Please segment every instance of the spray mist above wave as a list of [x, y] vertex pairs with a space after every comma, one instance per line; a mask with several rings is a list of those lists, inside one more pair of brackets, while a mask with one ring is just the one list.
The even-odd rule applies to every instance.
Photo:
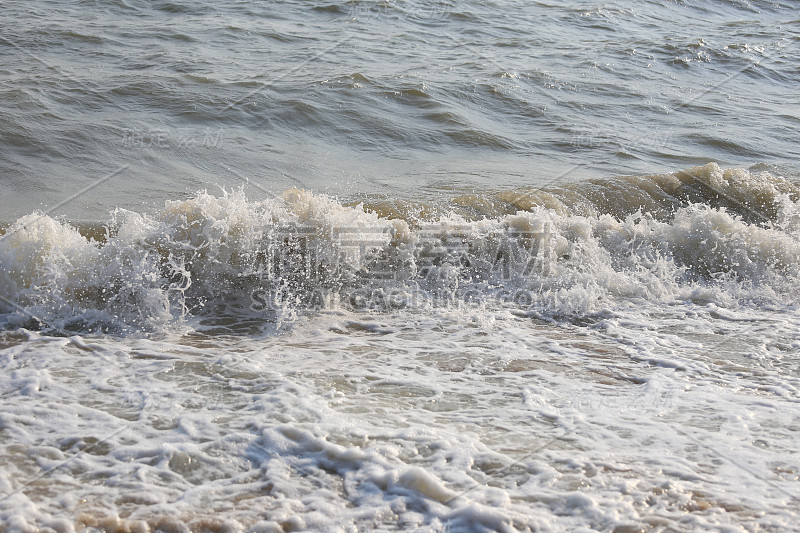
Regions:
[[585, 316], [637, 301], [668, 302], [688, 300], [730, 305], [744, 302], [784, 305], [800, 294], [798, 187], [779, 177], [737, 169], [725, 171], [712, 164], [669, 175], [607, 179], [559, 188], [459, 195], [446, 205], [392, 205], [377, 198], [358, 205], [344, 205], [332, 197], [291, 189], [280, 197], [254, 203], [239, 190], [216, 197], [203, 192], [186, 201], [168, 201], [163, 210], [152, 216], [119, 209], [103, 227], [77, 227], [35, 212], [12, 223], [0, 239], [0, 304], [7, 326], [43, 327], [76, 331], [163, 331], [185, 323], [186, 318], [252, 317], [267, 322], [284, 322], [302, 310], [338, 307], [353, 312], [379, 312], [391, 309], [505, 305], [540, 316]]

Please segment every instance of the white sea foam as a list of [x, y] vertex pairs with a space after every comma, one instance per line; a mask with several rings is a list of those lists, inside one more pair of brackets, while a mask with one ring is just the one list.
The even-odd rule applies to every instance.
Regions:
[[[309, 308], [340, 306], [365, 309], [428, 305], [474, 304], [489, 299], [507, 300], [538, 315], [592, 314], [639, 299], [666, 302], [693, 298], [726, 306], [745, 301], [781, 304], [797, 298], [800, 251], [796, 230], [797, 208], [785, 191], [790, 187], [774, 177], [720, 169], [712, 164], [671, 178], [658, 177], [673, 194], [681, 181], [697, 182], [728, 199], [732, 209], [745, 203], [748, 190], [755, 196], [742, 216], [727, 208], [674, 200], [672, 215], [638, 211], [617, 218], [609, 214], [581, 215], [585, 208], [573, 204], [576, 214], [529, 204], [529, 210], [474, 221], [455, 213], [435, 219], [386, 219], [361, 205], [345, 206], [328, 196], [292, 189], [278, 199], [250, 203], [240, 191], [215, 197], [203, 192], [186, 201], [169, 201], [162, 212], [151, 216], [120, 210], [115, 213], [104, 235], [89, 241], [68, 224], [36, 213], [12, 223], [0, 243], [1, 282], [12, 320], [28, 325], [31, 314], [48, 326], [85, 332], [100, 328], [153, 331], [190, 317], [261, 311], [279, 322]], [[741, 217], [773, 205], [781, 205], [767, 225], [750, 222]], [[636, 190], [648, 190], [641, 179], [628, 184]]]
[[772, 322], [769, 333], [741, 336], [738, 329], [706, 334], [705, 327], [721, 328], [714, 307], [691, 305], [665, 310], [656, 306], [622, 311], [591, 326], [547, 325], [496, 312], [493, 324], [481, 324], [452, 311], [417, 313], [409, 310], [355, 322], [339, 311], [306, 318], [280, 337], [219, 337], [160, 341], [87, 337], [56, 338], [21, 332], [6, 334], [2, 353], [4, 402], [3, 491], [13, 493], [0, 504], [3, 521], [25, 530], [71, 516], [107, 530], [154, 529], [174, 519], [174, 530], [202, 530], [214, 524], [223, 530], [324, 530], [419, 529], [431, 531], [559, 530], [577, 528], [612, 529], [646, 524], [721, 530], [747, 524], [773, 528], [790, 527], [796, 517], [790, 504], [796, 472], [793, 429], [797, 422], [800, 382], [791, 372], [798, 348], [781, 347], [800, 323], [787, 315], [729, 310], [730, 318]]
[[[790, 198], [770, 223], [749, 221], [726, 207], [680, 202], [671, 216], [560, 213], [543, 207], [473, 221], [457, 212], [434, 220], [386, 219], [361, 206], [346, 206], [330, 197], [292, 190], [280, 198], [254, 203], [237, 193], [171, 202], [156, 215], [117, 211], [106, 236], [90, 241], [69, 224], [36, 214], [15, 222], [0, 242], [3, 294], [12, 302], [0, 340], [0, 435], [0, 520], [5, 531], [71, 531], [87, 527], [108, 531], [521, 531], [683, 529], [727, 531], [796, 528], [800, 386], [798, 375], [798, 245]], [[276, 308], [252, 308], [255, 290], [277, 290], [282, 299]], [[326, 302], [306, 298], [325, 289]], [[92, 331], [112, 327], [110, 336]]]

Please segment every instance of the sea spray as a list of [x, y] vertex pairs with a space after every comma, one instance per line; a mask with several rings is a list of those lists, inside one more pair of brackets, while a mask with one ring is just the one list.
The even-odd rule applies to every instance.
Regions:
[[[713, 164], [670, 175], [613, 179], [548, 191], [513, 193], [514, 213], [468, 217], [462, 210], [466, 197], [455, 198], [450, 213], [429, 218], [385, 218], [365, 204], [347, 205], [330, 196], [293, 189], [276, 198], [250, 202], [240, 190], [213, 196], [204, 191], [187, 200], [167, 202], [163, 210], [150, 215], [123, 210], [115, 211], [102, 236], [82, 237], [81, 228], [36, 212], [9, 225], [0, 241], [2, 303], [9, 325], [60, 328], [71, 331], [161, 331], [195, 318], [237, 316], [278, 323], [305, 310], [335, 309], [376, 313], [405, 308], [476, 307], [492, 301], [540, 316], [582, 316], [640, 300], [667, 303], [700, 294], [724, 307], [739, 302], [783, 303], [798, 297], [800, 248], [797, 238], [797, 189], [783, 178], [736, 169], [723, 171]], [[512, 192], [496, 193], [510, 203]]]

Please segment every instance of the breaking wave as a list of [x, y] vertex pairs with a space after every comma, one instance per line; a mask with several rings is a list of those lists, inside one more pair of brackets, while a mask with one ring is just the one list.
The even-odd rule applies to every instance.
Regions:
[[106, 223], [75, 225], [33, 212], [8, 225], [0, 239], [0, 306], [5, 326], [123, 333], [160, 331], [199, 319], [249, 316], [280, 324], [307, 310], [333, 307], [373, 313], [414, 307], [503, 305], [537, 317], [586, 316], [643, 301], [666, 304], [678, 301], [712, 302], [718, 305], [786, 305], [800, 296], [799, 187], [768, 172], [721, 168], [711, 164], [671, 174], [594, 180], [560, 187], [452, 195], [446, 202], [414, 203], [371, 197], [358, 204], [343, 203], [332, 197], [294, 189], [266, 201], [249, 201], [240, 190], [216, 196], [202, 192], [185, 201], [168, 201], [162, 211], [151, 215], [118, 209]]

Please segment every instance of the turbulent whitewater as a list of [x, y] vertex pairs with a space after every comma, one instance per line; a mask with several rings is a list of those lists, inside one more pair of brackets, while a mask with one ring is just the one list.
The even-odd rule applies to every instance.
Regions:
[[106, 222], [72, 224], [37, 212], [10, 223], [0, 238], [4, 410], [0, 514], [10, 530], [34, 528], [185, 531], [256, 531], [414, 529], [434, 531], [599, 529], [616, 531], [730, 527], [784, 529], [797, 521], [798, 356], [800, 257], [798, 184], [766, 171], [727, 169], [711, 164], [665, 175], [611, 178], [552, 188], [467, 192], [426, 204], [374, 196], [354, 203], [294, 188], [266, 201], [251, 201], [240, 191], [200, 194], [169, 202], [155, 215], [117, 209]]
[[189, 318], [243, 313], [279, 321], [308, 309], [339, 309], [379, 312], [418, 306], [482, 306], [499, 299], [528, 314], [543, 317], [566, 315], [585, 316], [640, 300], [654, 304], [686, 301], [711, 302], [724, 306], [750, 302], [779, 304], [792, 302], [798, 296], [798, 187], [781, 177], [710, 165], [668, 175], [609, 179], [560, 188], [458, 195], [439, 205], [396, 205], [380, 199], [344, 206], [332, 197], [294, 189], [267, 201], [249, 202], [240, 191], [214, 196], [204, 192], [186, 201], [170, 201], [161, 212], [152, 216], [117, 209], [108, 223], [76, 227], [35, 212], [6, 227], [0, 246], [7, 319], [17, 324], [74, 331], [165, 331]]

